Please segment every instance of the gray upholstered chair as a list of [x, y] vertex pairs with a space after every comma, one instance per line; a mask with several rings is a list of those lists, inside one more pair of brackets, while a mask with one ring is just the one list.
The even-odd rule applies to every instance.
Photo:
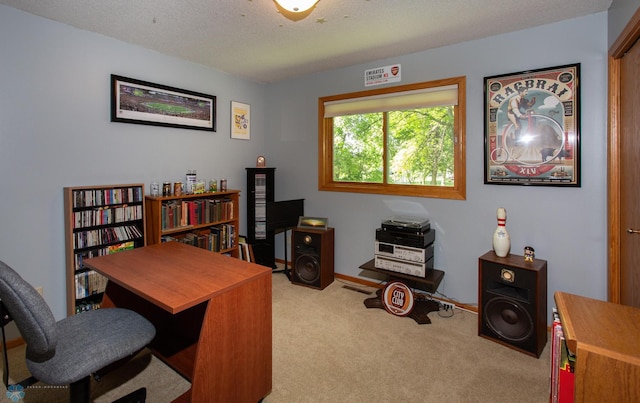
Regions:
[[[145, 347], [155, 337], [155, 328], [149, 321], [133, 311], [119, 308], [108, 308], [91, 311], [68, 317], [56, 322], [50, 309], [40, 294], [4, 262], [0, 261], [0, 307], [2, 311], [2, 329], [4, 341], [4, 327], [12, 318], [26, 343], [26, 364], [34, 379], [30, 382], [40, 381], [50, 385], [70, 385], [70, 402], [90, 402], [90, 377], [103, 369], [134, 355]], [[4, 381], [7, 386], [8, 378], [5, 352], [4, 358], [5, 362]]]

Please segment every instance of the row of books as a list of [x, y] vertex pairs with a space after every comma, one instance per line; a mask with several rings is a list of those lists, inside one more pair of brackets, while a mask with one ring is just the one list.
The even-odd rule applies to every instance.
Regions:
[[126, 226], [112, 227], [74, 233], [74, 249], [86, 248], [111, 243], [128, 241], [143, 237], [142, 231], [134, 225], [128, 225]]
[[102, 248], [83, 251], [79, 253], [74, 254], [74, 258], [75, 262], [74, 265], [75, 271], [81, 270], [84, 268], [83, 261], [90, 258], [101, 256], [114, 253], [121, 251], [127, 250], [134, 249], [135, 245], [134, 241], [128, 241], [121, 243], [112, 245]]
[[231, 248], [235, 246], [235, 226], [230, 224], [222, 224], [208, 229], [195, 232], [188, 233], [181, 237], [165, 236], [162, 237], [162, 242], [169, 242], [174, 241], [181, 242], [204, 249], [215, 252], [219, 252]]
[[255, 262], [254, 254], [253, 251], [252, 246], [248, 243], [247, 242], [245, 237], [240, 235], [238, 244], [239, 254], [239, 258], [248, 262]]
[[107, 278], [100, 274], [92, 270], [91, 270], [75, 274], [76, 295], [76, 299], [81, 299], [89, 297], [93, 295], [104, 293], [107, 283]]
[[74, 228], [80, 228], [111, 224], [143, 219], [143, 206], [140, 204], [130, 206], [126, 205], [111, 208], [107, 207], [101, 207], [94, 210], [89, 210], [77, 211], [73, 213], [74, 219]]
[[98, 299], [96, 300], [87, 300], [81, 301], [76, 303], [76, 314], [101, 308], [102, 299]]
[[124, 204], [142, 201], [144, 196], [142, 187], [128, 187], [124, 188], [93, 189], [77, 190], [73, 191], [73, 208], [84, 207], [101, 206], [119, 204]]
[[195, 200], [178, 200], [163, 202], [161, 209], [161, 224], [163, 230], [191, 226], [207, 224], [226, 220], [230, 220], [234, 218], [234, 204], [232, 200], [228, 199], [199, 199]]
[[553, 321], [551, 333], [552, 340], [551, 349], [551, 368], [550, 391], [550, 403], [570, 403], [574, 402], [574, 386], [575, 382], [574, 369], [575, 357], [569, 351], [567, 347], [559, 315], [556, 308], [553, 308]]

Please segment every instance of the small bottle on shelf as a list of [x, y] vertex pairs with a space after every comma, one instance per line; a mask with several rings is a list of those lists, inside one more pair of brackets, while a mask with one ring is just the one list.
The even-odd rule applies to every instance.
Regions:
[[196, 170], [188, 170], [186, 176], [186, 187], [185, 192], [188, 194], [193, 194], [195, 189], [195, 184], [197, 179]]
[[156, 181], [155, 181], [151, 183], [150, 192], [151, 196], [157, 197], [160, 196], [160, 183]]
[[172, 195], [171, 188], [171, 182], [164, 182], [163, 184], [163, 188], [162, 195], [165, 197], [170, 196]]

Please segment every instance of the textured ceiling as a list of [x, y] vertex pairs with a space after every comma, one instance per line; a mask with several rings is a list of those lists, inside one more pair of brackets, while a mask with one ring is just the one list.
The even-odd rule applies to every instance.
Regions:
[[295, 21], [280, 13], [273, 0], [0, 0], [0, 3], [40, 16], [204, 65], [258, 82], [272, 82], [307, 74], [425, 50], [606, 11], [613, 0], [321, 0], [306, 18]]

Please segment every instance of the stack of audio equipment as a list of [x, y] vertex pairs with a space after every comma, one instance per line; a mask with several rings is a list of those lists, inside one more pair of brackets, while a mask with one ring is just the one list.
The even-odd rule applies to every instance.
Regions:
[[435, 230], [430, 228], [429, 220], [415, 217], [396, 216], [382, 221], [381, 228], [376, 229], [375, 254], [375, 267], [386, 270], [424, 278], [433, 269], [434, 255]]

